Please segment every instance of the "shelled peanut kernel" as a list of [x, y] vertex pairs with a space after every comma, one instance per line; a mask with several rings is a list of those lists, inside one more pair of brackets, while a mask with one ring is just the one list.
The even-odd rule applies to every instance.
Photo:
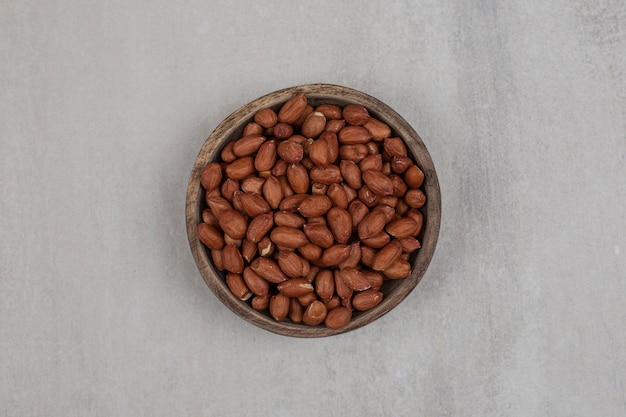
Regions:
[[222, 148], [219, 161], [208, 163], [200, 175], [206, 203], [197, 231], [198, 238], [209, 249], [215, 268], [226, 272], [226, 281], [233, 294], [256, 310], [264, 310], [277, 321], [287, 320], [312, 326], [323, 324], [332, 329], [339, 329], [351, 322], [353, 310], [364, 311], [379, 305], [384, 296], [381, 288], [387, 280], [407, 278], [411, 273], [409, 255], [420, 248], [419, 236], [423, 225], [422, 207], [428, 202], [423, 189], [424, 173], [410, 157], [403, 139], [393, 135], [389, 126], [373, 117], [365, 107], [353, 104], [342, 107], [331, 104], [310, 105], [304, 93], [287, 100], [277, 112], [270, 108], [261, 109], [243, 129], [243, 136]]

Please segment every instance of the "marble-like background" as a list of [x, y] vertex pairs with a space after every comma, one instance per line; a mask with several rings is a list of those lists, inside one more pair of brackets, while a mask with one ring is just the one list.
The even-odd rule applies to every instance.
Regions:
[[[5, 416], [534, 416], [626, 416], [626, 3], [622, 0], [489, 1], [181, 1], [4, 1], [0, 20], [0, 415]], [[335, 83], [362, 90], [391, 105], [416, 128], [432, 153], [442, 188], [443, 220], [438, 249], [424, 280], [401, 305], [375, 323], [345, 335], [313, 340], [286, 338], [259, 329], [236, 317], [213, 296], [198, 274], [185, 237], [184, 202], [188, 177], [198, 149], [215, 126], [240, 105], [279, 88], [314, 82]]]

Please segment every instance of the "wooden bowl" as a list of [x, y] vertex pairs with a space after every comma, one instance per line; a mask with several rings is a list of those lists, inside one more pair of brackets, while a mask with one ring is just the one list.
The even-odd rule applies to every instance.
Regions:
[[[186, 220], [189, 243], [198, 268], [203, 279], [216, 296], [233, 312], [250, 323], [274, 333], [295, 337], [323, 337], [347, 332], [361, 327], [381, 317], [400, 303], [417, 285], [426, 271], [434, 253], [440, 228], [441, 206], [440, 191], [436, 171], [430, 156], [422, 140], [412, 127], [397, 113], [381, 101], [362, 92], [342, 86], [323, 84], [309, 84], [283, 89], [263, 96], [241, 107], [219, 124], [202, 146], [192, 169], [186, 196]], [[326, 103], [344, 106], [348, 104], [360, 104], [366, 107], [372, 116], [388, 124], [392, 130], [392, 135], [403, 138], [411, 156], [425, 174], [423, 190], [427, 197], [427, 203], [421, 209], [424, 216], [424, 226], [419, 237], [422, 247], [411, 256], [412, 274], [404, 279], [386, 281], [381, 290], [384, 295], [383, 301], [375, 307], [364, 312], [355, 311], [349, 324], [338, 330], [329, 329], [323, 325], [313, 327], [288, 321], [277, 322], [266, 312], [256, 311], [247, 303], [240, 300], [233, 295], [225, 283], [225, 273], [215, 270], [208, 250], [199, 240], [196, 231], [205, 205], [204, 190], [200, 183], [201, 172], [208, 163], [218, 160], [222, 148], [228, 143], [241, 137], [244, 126], [253, 119], [254, 114], [261, 109], [269, 107], [277, 111], [288, 99], [299, 93], [305, 93], [311, 105]]]

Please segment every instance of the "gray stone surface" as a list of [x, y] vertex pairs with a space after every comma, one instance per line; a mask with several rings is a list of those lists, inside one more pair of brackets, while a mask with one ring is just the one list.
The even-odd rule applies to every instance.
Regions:
[[[626, 5], [622, 0], [329, 2], [163, 1], [7, 1], [3, 1], [0, 23], [0, 411], [2, 416], [479, 416], [626, 416]], [[438, 168], [443, 196], [443, 222], [438, 249], [424, 280], [398, 308], [366, 328], [328, 339], [302, 340], [278, 336], [249, 325], [226, 309], [200, 280], [187, 243], [184, 220], [185, 190], [192, 163], [205, 138], [224, 117], [246, 102], [278, 88], [313, 82], [336, 83], [361, 90], [382, 99], [407, 119], [423, 137]]]

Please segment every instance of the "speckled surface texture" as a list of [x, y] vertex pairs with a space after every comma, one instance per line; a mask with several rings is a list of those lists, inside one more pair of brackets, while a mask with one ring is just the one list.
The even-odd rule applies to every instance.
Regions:
[[[3, 1], [0, 28], [0, 415], [5, 416], [482, 416], [626, 416], [626, 4], [622, 1], [416, 1], [412, 2], [76, 1], [33, 2]], [[214, 127], [241, 104], [282, 87], [315, 82], [335, 83], [364, 91], [392, 106], [421, 134], [439, 171], [444, 216], [437, 252], [422, 282], [400, 306], [374, 323], [346, 335], [310, 340], [288, 338], [260, 330], [235, 316], [213, 296], [199, 276], [188, 246], [183, 216], [187, 179], [197, 152]]]

